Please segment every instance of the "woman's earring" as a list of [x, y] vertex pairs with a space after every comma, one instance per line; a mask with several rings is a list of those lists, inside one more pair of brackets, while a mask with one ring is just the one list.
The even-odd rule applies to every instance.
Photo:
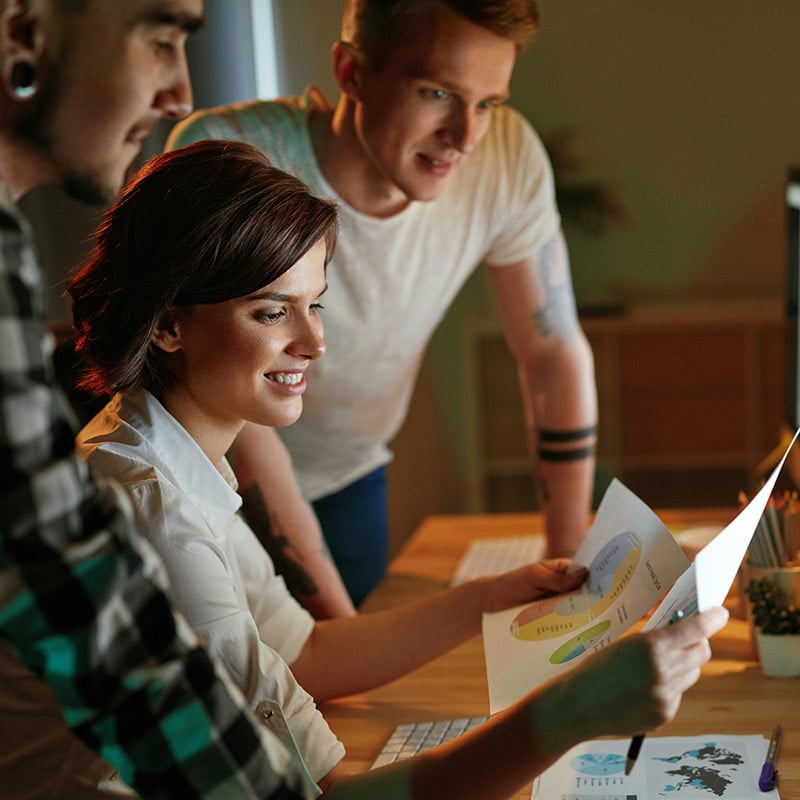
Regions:
[[36, 68], [32, 63], [24, 59], [20, 59], [13, 63], [11, 67], [9, 84], [14, 95], [17, 99], [23, 100], [31, 98], [37, 92], [36, 77]]

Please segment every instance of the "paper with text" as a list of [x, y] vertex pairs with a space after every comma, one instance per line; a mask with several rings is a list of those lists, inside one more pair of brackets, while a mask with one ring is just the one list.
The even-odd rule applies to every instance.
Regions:
[[605, 646], [618, 637], [653, 607], [690, 564], [674, 538], [651, 509], [616, 479], [606, 492], [589, 533], [572, 561], [589, 569], [589, 578], [577, 592], [537, 601], [499, 613], [483, 615], [483, 631], [489, 688], [491, 714], [501, 710], [516, 701], [541, 682], [571, 669], [581, 657]]
[[491, 714], [510, 706], [539, 684], [572, 668], [579, 660], [611, 643], [659, 603], [643, 630], [667, 624], [677, 610], [688, 614], [723, 604], [787, 456], [799, 433], [798, 429], [764, 486], [727, 526], [698, 553], [692, 565], [656, 514], [620, 482], [614, 480], [605, 494], [586, 538], [574, 558], [574, 564], [588, 567], [590, 576], [579, 591], [523, 605], [506, 611], [483, 615], [483, 633]]

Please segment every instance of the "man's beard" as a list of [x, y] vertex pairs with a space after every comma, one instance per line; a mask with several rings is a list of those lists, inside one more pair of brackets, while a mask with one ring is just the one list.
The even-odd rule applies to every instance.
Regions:
[[62, 187], [67, 195], [79, 201], [98, 206], [108, 206], [116, 199], [120, 187], [112, 187], [101, 183], [97, 177], [76, 169], [58, 158], [55, 141], [51, 134], [53, 118], [60, 101], [60, 83], [55, 68], [50, 66], [50, 78], [40, 92], [33, 109], [17, 126], [17, 135], [23, 137], [55, 164], [62, 181]]
[[66, 194], [72, 198], [91, 205], [106, 207], [113, 203], [119, 193], [117, 187], [101, 187], [96, 180], [90, 179], [77, 173], [65, 173], [63, 175], [64, 180], [63, 187]]

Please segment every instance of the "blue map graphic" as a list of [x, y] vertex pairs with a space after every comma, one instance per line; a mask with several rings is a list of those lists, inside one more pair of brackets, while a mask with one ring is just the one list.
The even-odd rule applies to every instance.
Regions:
[[745, 763], [742, 755], [718, 746], [713, 742], [708, 742], [702, 747], [686, 751], [679, 755], [662, 758], [653, 757], [653, 761], [676, 765], [665, 770], [665, 778], [675, 778], [674, 782], [666, 784], [661, 792], [662, 796], [667, 796], [685, 789], [692, 789], [719, 797], [723, 797], [727, 789], [733, 781], [738, 768]]

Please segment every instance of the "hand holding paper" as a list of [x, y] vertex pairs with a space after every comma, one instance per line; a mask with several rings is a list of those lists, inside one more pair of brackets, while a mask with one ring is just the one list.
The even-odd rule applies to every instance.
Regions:
[[798, 431], [764, 486], [728, 526], [700, 552], [691, 566], [672, 536], [648, 506], [615, 479], [604, 496], [588, 535], [573, 561], [590, 569], [588, 581], [578, 592], [510, 609], [501, 613], [484, 615], [483, 631], [492, 714], [514, 703], [539, 683], [567, 672], [586, 656], [601, 650], [630, 628], [667, 593], [643, 630], [666, 625], [676, 610], [690, 613], [723, 605], [789, 451], [798, 436]]

